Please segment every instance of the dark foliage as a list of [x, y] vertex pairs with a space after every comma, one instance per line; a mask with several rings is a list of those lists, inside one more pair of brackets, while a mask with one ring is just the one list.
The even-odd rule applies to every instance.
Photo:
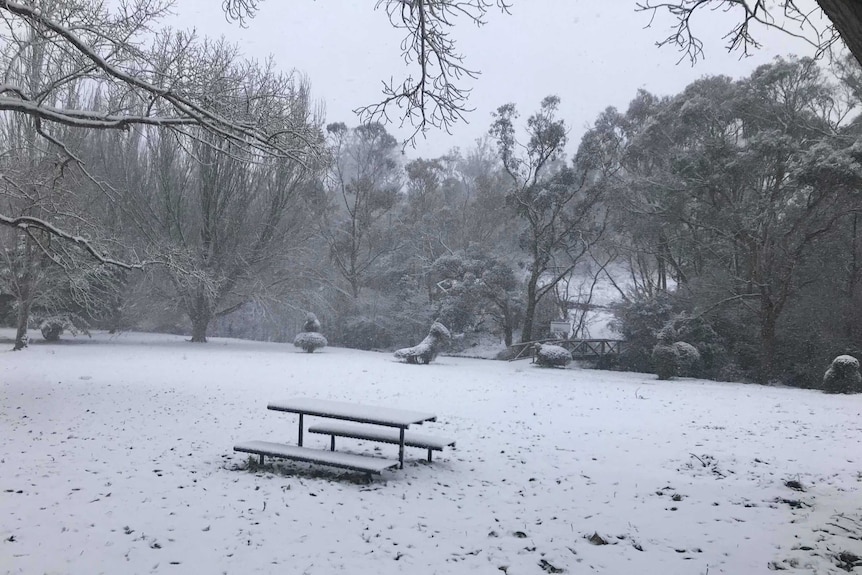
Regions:
[[859, 371], [859, 363], [857, 359], [848, 355], [843, 355], [835, 358], [825, 374], [823, 381], [823, 390], [830, 393], [862, 393], [862, 376]]

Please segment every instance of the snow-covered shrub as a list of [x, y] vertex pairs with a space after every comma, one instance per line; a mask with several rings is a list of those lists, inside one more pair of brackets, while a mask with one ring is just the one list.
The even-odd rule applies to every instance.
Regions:
[[690, 376], [696, 374], [697, 368], [701, 360], [700, 352], [692, 345], [683, 341], [678, 341], [672, 344], [677, 353], [678, 358], [677, 363], [677, 373], [680, 375], [686, 375]]
[[294, 346], [300, 348], [309, 353], [311, 353], [318, 349], [325, 347], [328, 343], [325, 337], [321, 334], [317, 332], [301, 332], [294, 338]]
[[676, 348], [671, 344], [659, 343], [654, 346], [652, 353], [652, 365], [654, 371], [660, 380], [668, 380], [677, 374], [679, 359], [679, 354]]
[[300, 348], [309, 353], [311, 353], [318, 349], [325, 347], [328, 343], [326, 339], [322, 334], [318, 333], [320, 328], [320, 323], [315, 314], [309, 313], [303, 326], [304, 331], [298, 334], [294, 340], [294, 346]]
[[408, 363], [417, 364], [427, 364], [434, 360], [451, 335], [449, 331], [442, 323], [435, 321], [431, 326], [428, 335], [417, 345], [412, 347], [404, 348], [395, 351], [394, 355], [396, 359], [404, 360]]
[[535, 344], [534, 349], [535, 354], [534, 359], [537, 366], [544, 367], [564, 367], [572, 361], [572, 356], [570, 351], [563, 347], [550, 344]]
[[862, 392], [862, 377], [859, 370], [859, 362], [855, 357], [847, 355], [841, 355], [834, 359], [824, 375], [823, 384], [824, 391], [831, 393], [858, 393]]
[[309, 313], [303, 326], [303, 332], [319, 332], [321, 325], [318, 319], [314, 313]]
[[[660, 380], [666, 380], [678, 375], [691, 375], [695, 373], [701, 359], [699, 352], [694, 346], [686, 342], [680, 341], [671, 343], [661, 340], [654, 346], [651, 357], [653, 369]], [[662, 335], [669, 333], [665, 331]]]
[[653, 369], [660, 380], [666, 380], [678, 375], [690, 375], [695, 372], [700, 360], [700, 355], [697, 349], [689, 343], [681, 341], [670, 343], [660, 340], [653, 349], [652, 356]]
[[39, 323], [39, 328], [45, 341], [58, 341], [63, 333], [67, 332], [75, 336], [82, 334], [89, 335], [87, 322], [82, 318], [76, 314], [68, 313], [62, 313], [43, 318]]
[[[673, 316], [676, 305], [670, 294], [660, 292], [653, 296], [640, 296], [615, 304], [612, 308], [615, 318], [611, 326], [626, 342], [620, 357], [620, 367], [624, 370], [648, 372], [652, 365], [652, 351], [658, 342], [657, 334], [661, 329]], [[671, 338], [668, 343], [676, 340]]]

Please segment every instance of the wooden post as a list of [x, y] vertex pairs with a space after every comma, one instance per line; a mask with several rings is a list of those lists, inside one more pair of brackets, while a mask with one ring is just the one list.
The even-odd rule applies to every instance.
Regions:
[[303, 415], [301, 412], [299, 415], [299, 419], [298, 442], [298, 446], [303, 446]]

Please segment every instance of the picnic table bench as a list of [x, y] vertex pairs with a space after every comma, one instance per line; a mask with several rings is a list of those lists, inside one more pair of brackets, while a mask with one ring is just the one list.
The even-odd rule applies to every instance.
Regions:
[[377, 474], [386, 469], [396, 467], [398, 462], [385, 459], [347, 453], [328, 452], [319, 450], [264, 441], [249, 441], [235, 445], [234, 451], [250, 453], [259, 455], [261, 464], [264, 462], [264, 456], [280, 457], [300, 461], [325, 464], [330, 466]]
[[[308, 432], [318, 434], [329, 435], [331, 440], [330, 447], [331, 451], [335, 451], [335, 437], [341, 437], [395, 444], [399, 444], [402, 440], [401, 433], [393, 429], [387, 428], [371, 428], [364, 426], [359, 426], [348, 423], [333, 422], [312, 425], [308, 427]], [[403, 430], [403, 445], [407, 447], [414, 447], [427, 449], [427, 461], [432, 462], [432, 451], [442, 451], [446, 446], [455, 446], [455, 440], [440, 438], [428, 434], [418, 433], [408, 430]]]
[[[238, 444], [234, 447], [235, 451], [258, 454], [262, 464], [265, 456], [270, 456], [324, 464], [370, 473], [379, 473], [384, 469], [396, 466], [403, 468], [404, 446], [428, 448], [428, 460], [431, 461], [431, 450], [441, 451], [446, 446], [454, 445], [454, 441], [435, 438], [431, 436], [407, 431], [408, 426], [436, 420], [436, 415], [429, 413], [311, 398], [295, 398], [291, 400], [272, 402], [267, 405], [268, 410], [299, 414], [299, 421], [297, 446], [261, 441], [251, 441]], [[389, 460], [369, 456], [335, 452], [335, 436], [399, 444], [399, 458], [397, 463]], [[309, 427], [309, 433], [323, 433], [331, 436], [330, 451], [308, 448], [303, 446], [305, 416], [309, 416], [346, 421], [351, 423], [335, 423], [319, 424]]]

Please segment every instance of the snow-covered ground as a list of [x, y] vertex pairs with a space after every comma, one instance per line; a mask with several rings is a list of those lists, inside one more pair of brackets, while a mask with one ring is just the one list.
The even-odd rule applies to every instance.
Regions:
[[[831, 396], [812, 391], [689, 380], [660, 382], [650, 375], [569, 369], [540, 369], [523, 360], [510, 363], [443, 356], [429, 366], [397, 363], [391, 355], [331, 348], [308, 355], [290, 345], [218, 340], [200, 346], [172, 336], [128, 334], [117, 337], [100, 334], [50, 345], [37, 342], [24, 352], [0, 351], [0, 572], [17, 574], [176, 573], [444, 574], [459, 573], [755, 574], [781, 568], [802, 573], [841, 573], [862, 549], [862, 397]], [[268, 400], [305, 396], [436, 412], [440, 420], [424, 427], [457, 440], [457, 447], [424, 463], [424, 450], [409, 449], [405, 469], [390, 471], [369, 483], [349, 474], [287, 463], [279, 470], [248, 471], [248, 458], [231, 450], [235, 442], [253, 439], [295, 442], [296, 416], [265, 410]], [[341, 440], [342, 448], [396, 459], [397, 447]], [[311, 435], [305, 445], [326, 448], [327, 438]]]

